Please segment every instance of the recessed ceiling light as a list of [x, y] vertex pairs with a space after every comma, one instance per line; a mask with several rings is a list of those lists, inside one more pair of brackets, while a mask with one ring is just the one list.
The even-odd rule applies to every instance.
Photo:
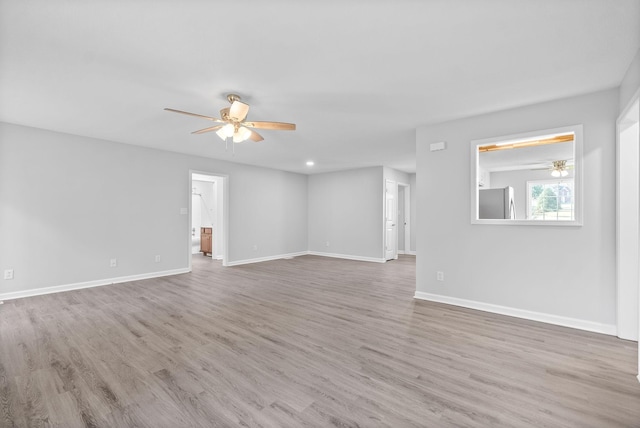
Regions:
[[307, 161], [306, 164], [308, 166], [313, 166], [315, 164], [314, 161]]

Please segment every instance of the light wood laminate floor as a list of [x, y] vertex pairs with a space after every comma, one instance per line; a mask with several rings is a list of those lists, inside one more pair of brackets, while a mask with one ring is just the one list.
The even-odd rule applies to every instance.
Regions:
[[9, 301], [0, 307], [0, 427], [12, 427], [325, 427], [640, 427], [640, 385], [635, 377], [637, 344], [612, 337], [413, 299], [415, 284], [415, 257], [407, 256], [385, 264], [359, 262], [311, 256], [226, 268], [201, 256], [194, 256], [194, 273]]

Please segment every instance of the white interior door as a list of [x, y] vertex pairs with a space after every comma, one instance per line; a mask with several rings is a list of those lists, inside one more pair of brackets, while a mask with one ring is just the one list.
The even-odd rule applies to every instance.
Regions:
[[397, 186], [396, 182], [390, 180], [386, 180], [385, 185], [385, 260], [397, 259]]

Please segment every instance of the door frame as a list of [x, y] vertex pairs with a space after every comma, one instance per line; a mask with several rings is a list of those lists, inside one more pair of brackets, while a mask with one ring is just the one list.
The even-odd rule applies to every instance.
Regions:
[[[638, 179], [640, 175], [640, 89], [638, 89], [619, 116], [616, 122], [616, 273], [617, 309], [616, 314], [617, 336], [625, 339], [638, 340], [638, 334], [640, 330], [640, 202], [640, 183]], [[633, 194], [635, 209], [631, 215], [627, 217], [628, 210], [625, 211], [622, 202], [624, 195], [621, 191], [622, 182]], [[623, 132], [633, 126], [639, 127], [637, 141], [628, 141], [627, 137], [623, 137]], [[637, 145], [632, 149], [632, 159], [622, 145], [633, 144]], [[627, 304], [634, 295], [637, 305], [635, 309]], [[640, 382], [640, 340], [638, 346], [639, 355], [638, 360], [638, 378]], [[636, 181], [629, 187], [628, 177]], [[631, 324], [637, 322], [636, 328]]]
[[[397, 215], [397, 209], [398, 197], [397, 199], [398, 188], [397, 181], [389, 179], [384, 179], [383, 216], [383, 257], [385, 261], [394, 260], [398, 258], [398, 238]], [[395, 191], [395, 197], [393, 198], [393, 202], [395, 209], [395, 219], [391, 219], [397, 223], [392, 225], [395, 229], [395, 234], [394, 232], [395, 240], [393, 254], [392, 258], [387, 258], [387, 235], [387, 187], [388, 183], [392, 183], [390, 187]]]
[[[410, 240], [411, 234], [410, 232], [411, 228], [411, 196], [411, 189], [410, 184], [398, 182], [398, 194], [399, 192], [399, 188], [403, 186], [404, 198], [404, 219], [406, 224], [404, 226], [404, 244], [403, 254], [412, 254], [411, 249], [411, 238]], [[399, 254], [400, 252], [399, 248], [396, 246]]]
[[[207, 171], [190, 169], [188, 179], [188, 193], [189, 197], [188, 212], [188, 227], [187, 231], [188, 247], [188, 265], [189, 271], [192, 271], [192, 244], [191, 240], [192, 222], [192, 202], [193, 174], [199, 174], [222, 179], [222, 202], [223, 206], [222, 213], [222, 236], [222, 266], [228, 266], [229, 240], [229, 178], [228, 174], [224, 174]], [[212, 260], [216, 259], [212, 256]]]

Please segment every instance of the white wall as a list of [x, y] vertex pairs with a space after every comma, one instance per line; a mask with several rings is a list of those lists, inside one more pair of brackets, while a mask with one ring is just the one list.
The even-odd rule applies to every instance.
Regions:
[[636, 53], [636, 54], [632, 62], [627, 70], [619, 88], [619, 113], [621, 113], [627, 106], [633, 96], [638, 90], [640, 87], [640, 48]]
[[[151, 273], [187, 269], [190, 250], [189, 217], [180, 213], [180, 208], [187, 208], [191, 197], [189, 170], [211, 171], [229, 176], [229, 262], [307, 251], [307, 177], [303, 175], [184, 155], [8, 124], [0, 123], [0, 270], [14, 268], [16, 279], [0, 281], [0, 296], [33, 289]], [[108, 267], [111, 257], [119, 259], [117, 268]], [[154, 263], [154, 255], [162, 255], [161, 263]]]
[[211, 182], [192, 180], [192, 186], [195, 190], [196, 195], [192, 195], [193, 206], [194, 208], [192, 214], [192, 227], [196, 227], [196, 233], [200, 233], [200, 227], [215, 227], [216, 224], [217, 210], [216, 202], [217, 198], [217, 188], [214, 182]]
[[[540, 180], [551, 180], [555, 178], [551, 176], [550, 171], [544, 170], [517, 170], [513, 171], [493, 172], [489, 174], [491, 186], [490, 188], [503, 188], [509, 186], [513, 187], [514, 191], [514, 200], [516, 211], [516, 219], [521, 220], [526, 218], [526, 197], [527, 199], [526, 185], [527, 181]], [[562, 178], [568, 179], [573, 177], [573, 170], [569, 168], [567, 176]]]
[[[401, 171], [386, 167], [383, 167], [384, 180], [391, 180], [397, 183], [409, 184], [409, 174]], [[382, 187], [384, 190], [384, 183], [382, 183]]]
[[[557, 321], [598, 331], [615, 332], [615, 150], [615, 124], [618, 108], [618, 93], [617, 89], [418, 128], [417, 133], [417, 177], [419, 225], [417, 236], [417, 295], [468, 304], [481, 303], [503, 307], [550, 316]], [[584, 225], [580, 227], [559, 227], [472, 225], [469, 218], [470, 206], [470, 141], [479, 139], [559, 127], [577, 124], [584, 124]], [[428, 144], [447, 140], [447, 151], [430, 152]], [[445, 271], [445, 282], [436, 282], [436, 271]]]
[[383, 246], [383, 198], [383, 167], [371, 167], [360, 169], [312, 175], [308, 177], [308, 234], [309, 252], [331, 254], [378, 261], [384, 261]]

